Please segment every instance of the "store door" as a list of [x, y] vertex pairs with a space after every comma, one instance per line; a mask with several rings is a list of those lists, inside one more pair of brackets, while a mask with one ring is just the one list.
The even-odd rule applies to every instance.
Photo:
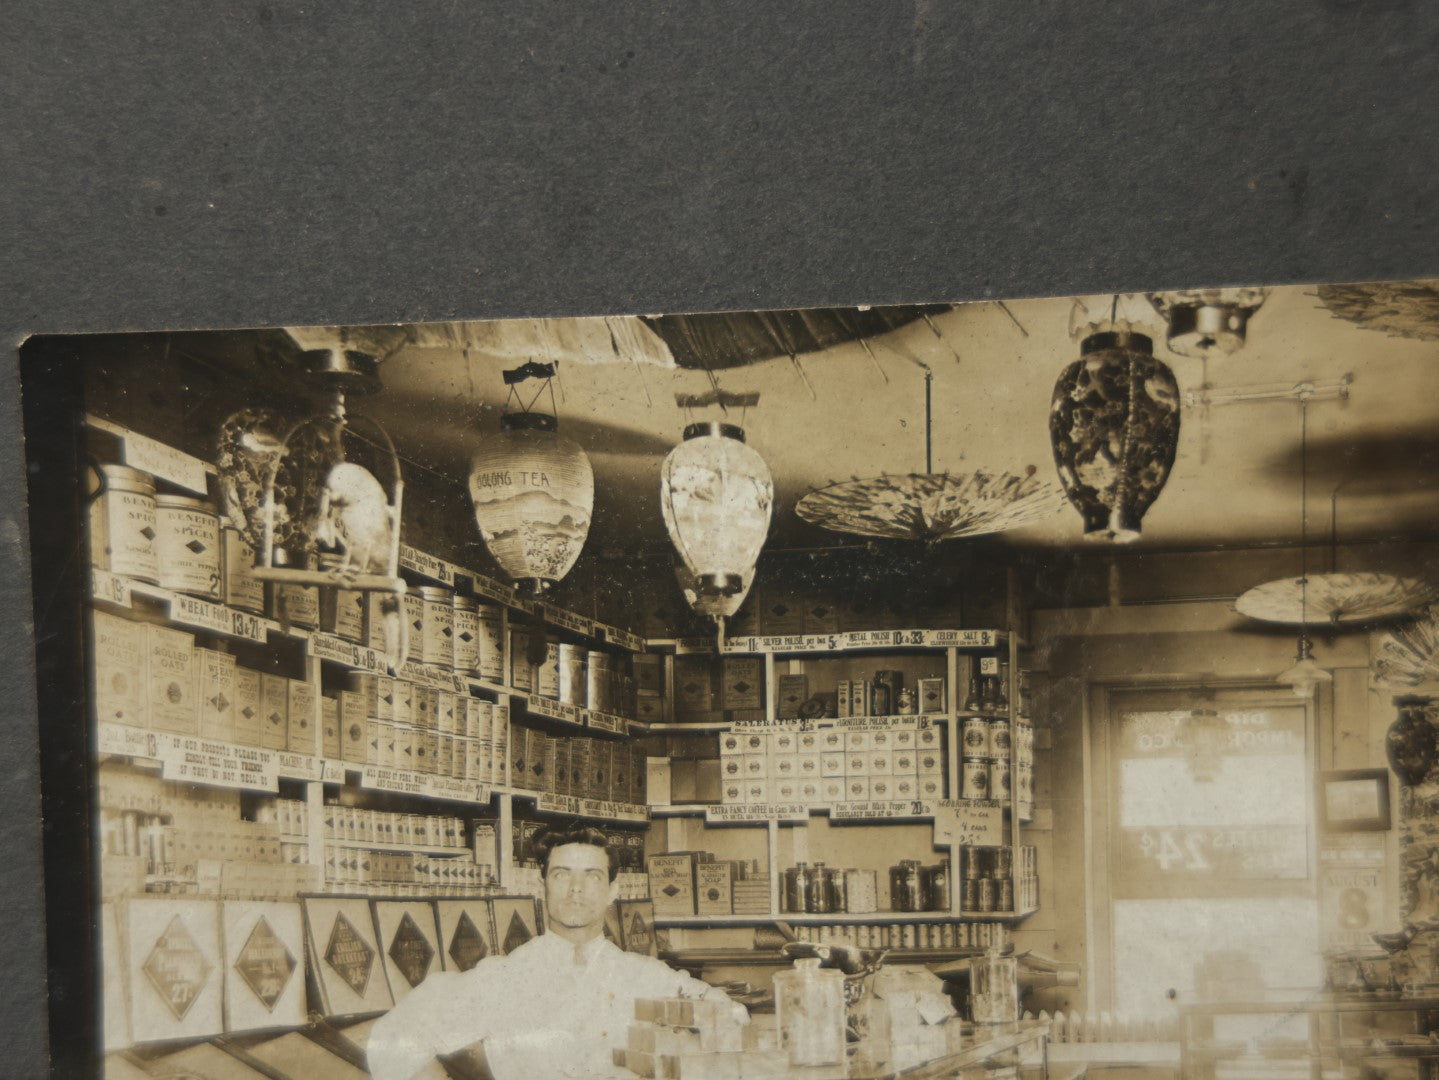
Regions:
[[1319, 938], [1312, 828], [1311, 719], [1307, 704], [1282, 691], [1254, 690], [1207, 691], [1177, 689], [1107, 691], [1101, 731], [1105, 811], [1092, 822], [1105, 821], [1111, 1002], [1121, 1016], [1161, 1016], [1188, 1002], [1253, 1000], [1269, 991], [1309, 988], [1320, 985]]

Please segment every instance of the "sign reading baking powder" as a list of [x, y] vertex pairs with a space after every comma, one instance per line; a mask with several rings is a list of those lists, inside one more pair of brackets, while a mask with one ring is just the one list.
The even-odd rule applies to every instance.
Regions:
[[934, 844], [939, 845], [982, 846], [998, 846], [1005, 843], [1002, 808], [996, 804], [978, 804], [965, 800], [946, 799], [933, 803], [934, 823]]

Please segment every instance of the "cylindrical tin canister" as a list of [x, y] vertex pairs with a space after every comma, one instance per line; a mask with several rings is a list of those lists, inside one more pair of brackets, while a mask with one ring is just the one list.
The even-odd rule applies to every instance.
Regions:
[[255, 563], [255, 552], [237, 528], [225, 526], [222, 533], [222, 545], [224, 585], [224, 601], [228, 606], [260, 615], [264, 610], [264, 583], [253, 575], [252, 571]]
[[607, 713], [614, 713], [611, 691], [612, 674], [610, 656], [602, 650], [590, 650], [585, 655], [586, 672], [584, 705], [591, 710]]
[[454, 651], [453, 630], [454, 610], [451, 590], [443, 587], [425, 586], [418, 590], [421, 606], [422, 625], [420, 632], [419, 660], [424, 663], [450, 670], [454, 668]]
[[826, 872], [822, 863], [807, 868], [805, 873], [806, 879], [804, 890], [809, 902], [807, 910], [813, 913], [823, 914], [831, 912], [829, 890]]
[[1012, 879], [1004, 878], [999, 880], [998, 911], [1011, 912], [1015, 910], [1013, 884]]
[[453, 666], [455, 671], [463, 675], [475, 674], [479, 658], [479, 627], [478, 604], [475, 598], [456, 594], [453, 598]]
[[966, 878], [962, 881], [961, 898], [961, 912], [975, 912], [979, 910], [978, 889], [980, 879]]
[[989, 784], [990, 762], [983, 760], [973, 760], [966, 758], [962, 763], [962, 781], [961, 796], [966, 799], [985, 799], [989, 797]]
[[965, 718], [961, 726], [961, 754], [964, 759], [971, 760], [987, 759], [990, 755], [990, 729], [988, 721], [981, 717]]
[[215, 601], [222, 600], [221, 554], [218, 517], [212, 504], [203, 499], [182, 495], [160, 494], [155, 496], [156, 537], [155, 544], [160, 587]]
[[157, 583], [159, 571], [156, 543], [157, 526], [154, 480], [149, 474], [118, 464], [99, 465], [104, 491], [91, 503], [90, 518], [92, 560], [97, 566], [110, 572], [150, 583]]
[[935, 866], [925, 868], [926, 881], [928, 894], [928, 910], [941, 912], [950, 910], [949, 864], [941, 863]]
[[508, 685], [515, 690], [527, 693], [533, 692], [535, 688], [535, 665], [529, 660], [530, 632], [521, 630], [510, 630], [510, 668]]
[[536, 682], [534, 692], [544, 697], [554, 700], [559, 700], [559, 681], [560, 677], [559, 644], [551, 641], [546, 643], [544, 659], [537, 665], [535, 673]]
[[1007, 719], [1001, 718], [988, 721], [990, 754], [994, 759], [1007, 761], [1010, 757], [1011, 745], [1011, 722]]
[[586, 706], [587, 683], [586, 678], [586, 650], [581, 646], [569, 644], [561, 644], [558, 648], [559, 701], [580, 707]]
[[916, 928], [914, 924], [905, 923], [901, 925], [899, 929], [900, 939], [900, 947], [906, 949], [912, 949], [916, 948]]
[[1010, 763], [1006, 758], [989, 763], [989, 780], [990, 798], [1003, 801], [1009, 800], [1011, 793], [1011, 778]]
[[475, 673], [481, 679], [502, 684], [506, 682], [504, 651], [503, 615], [500, 605], [479, 604], [477, 613], [479, 626], [479, 638], [478, 659]]
[[992, 849], [993, 876], [997, 878], [1006, 878], [1012, 876], [1013, 862], [1013, 847], [1008, 845], [1003, 845]]
[[911, 909], [904, 906], [907, 896], [905, 885], [905, 869], [904, 864], [892, 866], [889, 870], [891, 909], [895, 911], [906, 911]]
[[984, 913], [991, 913], [995, 911], [997, 900], [995, 882], [992, 878], [982, 878], [977, 881], [977, 911]]
[[825, 870], [826, 888], [829, 901], [829, 910], [833, 912], [848, 912], [846, 871], [836, 868], [831, 868]]
[[963, 877], [968, 880], [975, 879], [985, 876], [985, 858], [983, 849], [975, 847], [967, 847], [962, 849], [962, 857]]
[[791, 913], [803, 913], [807, 911], [804, 900], [803, 886], [804, 866], [788, 867], [783, 873], [783, 898], [784, 910]]
[[891, 868], [892, 909], [896, 911], [913, 912], [925, 910], [922, 868], [917, 860], [904, 860], [898, 866]]

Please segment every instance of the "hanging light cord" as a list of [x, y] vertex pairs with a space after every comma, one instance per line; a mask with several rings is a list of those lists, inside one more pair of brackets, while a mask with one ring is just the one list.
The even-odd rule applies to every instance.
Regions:
[[1307, 473], [1307, 396], [1300, 396], [1301, 419], [1301, 574], [1300, 578], [1301, 594], [1301, 654], [1305, 651], [1304, 646], [1307, 636]]
[[932, 386], [933, 376], [932, 371], [926, 370], [925, 377], [925, 410], [926, 474], [932, 474]]

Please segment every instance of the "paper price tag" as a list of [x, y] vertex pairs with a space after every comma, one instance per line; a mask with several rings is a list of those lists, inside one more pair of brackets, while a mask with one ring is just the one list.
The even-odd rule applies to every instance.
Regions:
[[128, 608], [131, 603], [131, 589], [129, 581], [110, 572], [95, 568], [92, 572], [92, 594], [95, 599]]
[[705, 818], [707, 823], [764, 822], [771, 820], [796, 823], [807, 823], [810, 812], [809, 807], [801, 804], [772, 804], [732, 805], [713, 804], [705, 806]]
[[207, 493], [206, 472], [205, 464], [201, 460], [135, 432], [128, 431], [123, 435], [125, 448], [125, 464], [166, 480], [197, 494], [203, 495]]
[[968, 803], [964, 800], [942, 800], [934, 807], [934, 841], [935, 845], [986, 846], [998, 846], [1004, 844], [1003, 812], [1000, 806]]

